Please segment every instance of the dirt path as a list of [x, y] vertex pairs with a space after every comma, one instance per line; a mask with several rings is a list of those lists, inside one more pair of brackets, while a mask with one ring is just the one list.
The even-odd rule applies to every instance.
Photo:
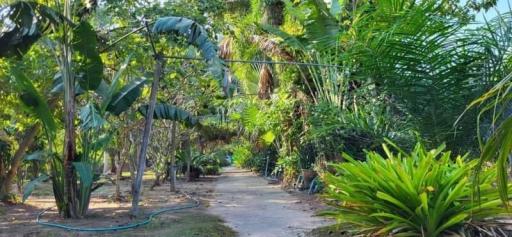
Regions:
[[211, 213], [219, 216], [225, 220], [227, 225], [237, 231], [241, 237], [250, 236], [275, 237], [296, 236], [303, 236], [313, 228], [327, 224], [328, 222], [318, 217], [314, 217], [315, 213], [308, 206], [297, 198], [285, 192], [277, 185], [269, 185], [266, 180], [261, 177], [256, 176], [250, 172], [231, 167], [224, 169], [223, 175], [216, 182], [214, 198], [210, 203], [211, 207], [208, 209]]

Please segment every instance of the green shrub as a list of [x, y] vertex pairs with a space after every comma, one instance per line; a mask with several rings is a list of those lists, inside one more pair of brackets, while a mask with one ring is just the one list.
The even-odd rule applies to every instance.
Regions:
[[[506, 210], [500, 200], [499, 195], [493, 183], [496, 179], [496, 170], [491, 168], [484, 170], [477, 181], [472, 178], [472, 171], [478, 161], [467, 161], [462, 156], [452, 157], [450, 152], [444, 152], [444, 145], [428, 152], [423, 146], [418, 144], [409, 155], [401, 151], [397, 154], [391, 153], [386, 145], [382, 145], [387, 157], [383, 157], [375, 152], [368, 152], [366, 156], [367, 162], [357, 161], [350, 157], [346, 156], [348, 162], [344, 163], [333, 164], [336, 174], [324, 174], [323, 179], [327, 187], [326, 197], [335, 209], [324, 214], [335, 217], [340, 224], [349, 226], [358, 233], [382, 236], [388, 235], [405, 236], [426, 236], [431, 237], [440, 236], [450, 231], [458, 231], [467, 223], [471, 221], [482, 221], [486, 218], [495, 217], [506, 214]], [[479, 200], [473, 199], [475, 187], [480, 192]]]
[[240, 144], [236, 146], [232, 149], [233, 157], [232, 155], [233, 162], [237, 167], [248, 167], [248, 162], [249, 162], [252, 155], [250, 148], [251, 148], [249, 144]]
[[203, 174], [206, 175], [219, 175], [220, 173], [220, 167], [217, 165], [207, 165], [203, 167]]

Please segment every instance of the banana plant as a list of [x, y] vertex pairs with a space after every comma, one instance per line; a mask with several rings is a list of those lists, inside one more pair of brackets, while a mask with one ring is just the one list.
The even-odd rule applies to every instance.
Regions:
[[[83, 191], [89, 187], [77, 187], [79, 179], [81, 185], [88, 185], [91, 168], [77, 161], [76, 153], [75, 100], [77, 88], [84, 90], [84, 92], [97, 90], [102, 84], [103, 70], [103, 64], [97, 48], [96, 34], [91, 25], [82, 17], [73, 16], [73, 5], [71, 0], [64, 0], [57, 10], [45, 5], [34, 2], [21, 1], [1, 8], [0, 22], [2, 22], [3, 29], [0, 33], [0, 58], [12, 58], [21, 59], [26, 52], [30, 50], [33, 44], [46, 35], [52, 34], [57, 46], [53, 48], [59, 51], [57, 59], [61, 83], [60, 87], [64, 95], [64, 144], [63, 159], [51, 159], [53, 173], [52, 178], [57, 204], [60, 213], [67, 218], [75, 218], [83, 216], [88, 205], [88, 193]], [[102, 106], [89, 105], [81, 111], [82, 131], [95, 127], [83, 124], [91, 122], [90, 118], [96, 119], [100, 116], [89, 116], [96, 112], [107, 112], [118, 115], [133, 103], [140, 94], [140, 89], [146, 80], [137, 80], [119, 89], [119, 82], [115, 81], [104, 98]], [[23, 102], [29, 105], [33, 104], [34, 112], [41, 120], [45, 128], [53, 128], [48, 111], [39, 98], [30, 96], [31, 88], [21, 73], [15, 73], [16, 84], [19, 89], [26, 91], [21, 94]], [[97, 111], [95, 107], [102, 108]], [[73, 19], [79, 19], [76, 23]], [[47, 132], [54, 129], [46, 129]]]
[[[78, 214], [82, 216], [87, 212], [91, 192], [99, 186], [93, 186], [94, 182], [97, 181], [98, 175], [94, 175], [94, 171], [99, 162], [98, 161], [105, 147], [110, 142], [112, 133], [104, 128], [110, 115], [118, 116], [129, 108], [141, 94], [141, 90], [147, 80], [143, 78], [130, 81], [123, 86], [120, 79], [129, 63], [128, 57], [113, 77], [111, 85], [108, 85], [105, 81], [101, 81], [103, 90], [97, 90], [96, 92], [102, 99], [97, 103], [90, 102], [81, 108], [79, 115], [80, 120], [79, 133], [81, 137], [81, 153], [79, 153], [81, 158], [79, 162], [73, 162], [79, 183], [78, 195]], [[53, 138], [56, 131], [56, 125], [50, 107], [46, 102], [45, 96], [39, 94], [30, 80], [18, 69], [15, 67], [10, 71], [14, 78], [15, 87], [21, 94], [20, 98], [32, 114], [41, 121], [47, 137], [50, 142]], [[54, 189], [59, 190], [55, 192], [56, 199], [60, 200], [59, 195], [63, 190], [59, 182], [55, 177], [60, 176], [56, 166], [61, 166], [61, 164], [55, 163], [51, 175], [43, 174], [29, 183], [26, 187], [23, 196], [24, 201], [40, 183], [50, 177], [57, 183]], [[55, 96], [51, 91], [48, 97]]]

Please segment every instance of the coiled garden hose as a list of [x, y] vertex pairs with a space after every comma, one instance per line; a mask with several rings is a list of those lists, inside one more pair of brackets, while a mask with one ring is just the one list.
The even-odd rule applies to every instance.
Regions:
[[61, 224], [53, 222], [41, 221], [42, 215], [48, 211], [54, 207], [52, 207], [47, 209], [43, 211], [38, 214], [36, 219], [36, 223], [43, 226], [58, 228], [63, 229], [68, 231], [89, 232], [98, 232], [117, 231], [135, 228], [149, 224], [153, 219], [154, 217], [163, 213], [171, 211], [175, 211], [193, 208], [199, 207], [200, 203], [198, 200], [193, 198], [189, 195], [185, 193], [189, 200], [193, 200], [192, 204], [188, 205], [166, 208], [157, 210], [150, 213], [144, 220], [137, 222], [123, 225], [107, 227], [80, 227], [69, 225]]

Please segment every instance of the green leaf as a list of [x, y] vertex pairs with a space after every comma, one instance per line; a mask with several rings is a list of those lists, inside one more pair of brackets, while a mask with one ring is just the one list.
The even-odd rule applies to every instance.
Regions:
[[39, 150], [25, 156], [24, 160], [27, 161], [45, 161], [46, 152], [44, 151]]
[[113, 77], [111, 85], [107, 87], [106, 83], [102, 84], [101, 83], [99, 89], [102, 85], [106, 86], [103, 89], [103, 93], [100, 94], [103, 98], [101, 105], [101, 110], [102, 112], [106, 111], [107, 108], [116, 92], [119, 91], [119, 87], [121, 82], [121, 77], [128, 66], [130, 62], [131, 56], [130, 54], [121, 65]]
[[156, 21], [153, 28], [153, 32], [158, 33], [165, 33], [178, 34], [182, 35], [186, 37], [188, 43], [193, 45], [197, 47], [201, 52], [205, 60], [209, 61], [218, 59], [217, 54], [217, 46], [212, 42], [208, 40], [208, 35], [201, 25], [194, 21], [186, 18], [170, 16], [171, 17], [166, 17], [160, 18]]
[[101, 83], [103, 75], [103, 64], [97, 46], [97, 38], [96, 33], [88, 22], [82, 21], [73, 31], [73, 41], [72, 45], [77, 57], [77, 64], [78, 68], [76, 70], [78, 82], [83, 89], [88, 90], [95, 90]]
[[20, 57], [26, 53], [31, 47], [38, 40], [51, 28], [50, 25], [57, 26], [63, 22], [64, 17], [49, 7], [33, 2], [27, 2], [21, 1], [11, 5], [5, 6], [0, 8], [0, 22], [2, 22], [2, 28], [0, 32], [0, 58], [16, 56]]
[[[155, 107], [154, 115], [154, 119], [163, 119], [182, 122], [188, 126], [192, 126], [199, 125], [199, 122], [197, 118], [187, 111], [184, 110], [173, 105], [158, 103]], [[142, 115], [146, 116], [148, 108], [148, 105], [142, 105], [138, 110]]]
[[170, 16], [168, 17], [159, 18], [155, 23], [153, 28], [153, 32], [158, 33], [164, 33], [184, 36], [187, 40], [188, 44], [194, 45], [198, 49], [205, 60], [209, 65], [209, 70], [212, 75], [221, 82], [224, 77], [223, 62], [218, 56], [217, 51], [218, 49], [217, 44], [209, 40], [208, 35], [204, 28], [196, 22], [187, 18]]
[[49, 176], [45, 174], [41, 174], [40, 176], [35, 179], [31, 181], [26, 185], [25, 184], [22, 201], [23, 202], [31, 195], [35, 188], [43, 182], [49, 179]]
[[261, 136], [261, 138], [264, 142], [267, 145], [273, 144], [272, 143], [275, 139], [275, 134], [271, 131], [267, 131], [266, 133]]
[[30, 112], [36, 116], [42, 123], [46, 131], [52, 134], [56, 131], [57, 127], [49, 106], [46, 101], [41, 94], [39, 94], [35, 87], [26, 75], [22, 72], [20, 68], [16, 67], [11, 67], [11, 74], [14, 80], [15, 87], [20, 94], [20, 98], [24, 105], [26, 105]]
[[86, 130], [90, 130], [92, 129], [97, 130], [101, 128], [106, 122], [105, 120], [98, 111], [96, 107], [95, 107], [93, 103], [89, 102], [84, 106], [80, 109], [80, 113], [79, 116], [81, 123], [80, 125], [81, 129]]
[[129, 109], [129, 108], [136, 100], [141, 94], [141, 89], [147, 81], [147, 80], [143, 78], [131, 81], [126, 85], [121, 88], [118, 92], [113, 95], [111, 100], [105, 110], [117, 116], [118, 116], [125, 111]]

